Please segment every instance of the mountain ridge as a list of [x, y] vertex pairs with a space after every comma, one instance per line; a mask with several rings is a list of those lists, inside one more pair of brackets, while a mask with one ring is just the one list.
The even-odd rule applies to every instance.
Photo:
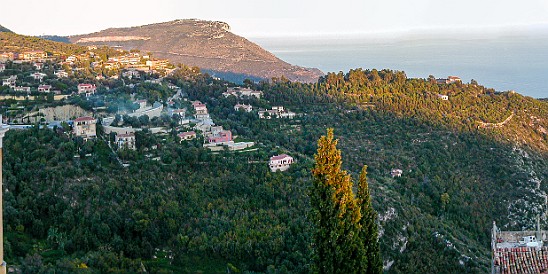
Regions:
[[69, 40], [73, 43], [83, 45], [103, 45], [120, 47], [127, 50], [138, 49], [144, 52], [152, 52], [156, 57], [169, 59], [172, 63], [183, 63], [190, 66], [197, 66], [214, 75], [221, 75], [229, 73], [238, 74], [244, 78], [250, 78], [254, 80], [269, 79], [283, 76], [292, 81], [305, 82], [315, 82], [320, 76], [325, 75], [319, 69], [294, 66], [284, 61], [245, 38], [230, 32], [230, 26], [226, 23], [218, 21], [209, 21], [194, 19], [181, 19], [173, 21], [123, 28], [110, 28], [89, 34], [69, 36]]
[[1, 25], [0, 26], [0, 32], [7, 32], [11, 33], [14, 32], [9, 29]]

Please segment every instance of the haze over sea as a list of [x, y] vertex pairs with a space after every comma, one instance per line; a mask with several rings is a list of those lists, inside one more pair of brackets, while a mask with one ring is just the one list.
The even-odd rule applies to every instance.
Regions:
[[481, 37], [481, 35], [469, 38], [456, 38], [446, 35], [438, 37], [416, 38], [411, 37], [401, 38], [374, 38], [363, 36], [354, 36], [294, 37], [263, 37], [251, 39], [286, 62], [301, 66], [318, 68], [325, 72], [347, 72], [353, 68], [373, 69], [388, 69], [405, 71], [408, 77], [423, 78], [433, 75], [437, 78], [445, 78], [450, 75], [460, 76], [464, 83], [474, 79], [480, 84], [498, 91], [514, 90], [521, 94], [537, 98], [548, 98], [548, 35], [542, 35], [521, 35]]

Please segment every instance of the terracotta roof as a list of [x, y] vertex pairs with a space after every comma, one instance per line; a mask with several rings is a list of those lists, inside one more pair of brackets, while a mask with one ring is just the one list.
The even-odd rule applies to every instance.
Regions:
[[120, 138], [135, 137], [135, 134], [133, 133], [128, 133], [126, 134], [118, 134], [116, 135], [119, 139]]
[[178, 134], [179, 137], [183, 137], [188, 136], [195, 135], [197, 134], [193, 131], [189, 131], [191, 132], [185, 132]]
[[78, 87], [93, 87], [96, 85], [90, 84], [79, 84]]
[[286, 154], [282, 154], [280, 155], [273, 156], [269, 159], [272, 160], [280, 160], [290, 156]]
[[531, 274], [538, 273], [548, 273], [548, 247], [544, 246], [539, 249], [532, 247], [497, 248], [495, 252], [495, 267], [500, 269], [500, 274], [505, 274], [522, 273], [526, 274], [531, 273]]
[[76, 122], [85, 121], [96, 120], [92, 117], [86, 116], [82, 117], [80, 117], [74, 120]]

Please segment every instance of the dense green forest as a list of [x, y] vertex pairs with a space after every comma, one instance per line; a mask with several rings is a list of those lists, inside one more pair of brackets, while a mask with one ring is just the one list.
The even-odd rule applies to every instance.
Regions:
[[[4, 163], [6, 259], [9, 265], [18, 265], [24, 273], [48, 272], [54, 269], [61, 272], [97, 272], [212, 273], [244, 271], [274, 273], [308, 273], [312, 268], [312, 221], [306, 216], [310, 209], [309, 193], [316, 142], [328, 127], [334, 127], [342, 153], [344, 166], [356, 179], [363, 165], [368, 164], [368, 181], [374, 208], [379, 214], [380, 246], [386, 270], [391, 273], [485, 273], [489, 266], [490, 229], [493, 221], [505, 229], [531, 228], [536, 215], [545, 211], [544, 198], [546, 186], [536, 183], [548, 177], [547, 134], [548, 103], [511, 93], [497, 93], [476, 83], [439, 85], [429, 79], [407, 79], [402, 71], [353, 70], [346, 74], [329, 74], [314, 84], [291, 83], [283, 78], [257, 84], [252, 87], [264, 91], [264, 99], [223, 97], [227, 84], [182, 65], [180, 71], [165, 79], [182, 88], [189, 100], [200, 100], [206, 104], [214, 121], [241, 137], [258, 143], [258, 150], [241, 153], [224, 151], [215, 154], [201, 147], [200, 141], [179, 143], [174, 135], [159, 137], [146, 133], [137, 135], [137, 151], [127, 168], [121, 167], [103, 137], [85, 143], [72, 139], [61, 129], [9, 130], [4, 141]], [[170, 90], [154, 85], [143, 85], [130, 90], [120, 80], [101, 83], [110, 89], [99, 92], [99, 97], [80, 103], [89, 109], [107, 96], [125, 98], [134, 91], [152, 101], [168, 98]], [[294, 119], [258, 119], [257, 114], [233, 110], [237, 102], [264, 108], [281, 105], [300, 115]], [[267, 165], [268, 157], [286, 152], [298, 160], [287, 172], [270, 173]], [[158, 143], [159, 161], [148, 158], [145, 143]], [[403, 169], [402, 177], [392, 178], [389, 172], [394, 168]], [[450, 95], [447, 102], [438, 98], [438, 94]], [[496, 125], [511, 116], [511, 120], [501, 126]]]

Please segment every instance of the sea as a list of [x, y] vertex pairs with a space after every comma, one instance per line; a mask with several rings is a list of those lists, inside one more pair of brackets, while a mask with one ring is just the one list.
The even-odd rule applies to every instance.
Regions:
[[358, 36], [259, 37], [250, 39], [286, 62], [300, 66], [318, 68], [324, 72], [347, 72], [351, 69], [359, 68], [368, 69], [387, 69], [404, 71], [409, 78], [428, 78], [429, 74], [438, 78], [447, 78], [447, 76], [459, 76], [465, 83], [473, 79], [487, 88], [493, 88], [497, 91], [506, 91], [513, 90], [523, 95], [538, 98], [548, 98], [548, 35], [537, 35], [463, 38], [445, 37], [379, 38]]

